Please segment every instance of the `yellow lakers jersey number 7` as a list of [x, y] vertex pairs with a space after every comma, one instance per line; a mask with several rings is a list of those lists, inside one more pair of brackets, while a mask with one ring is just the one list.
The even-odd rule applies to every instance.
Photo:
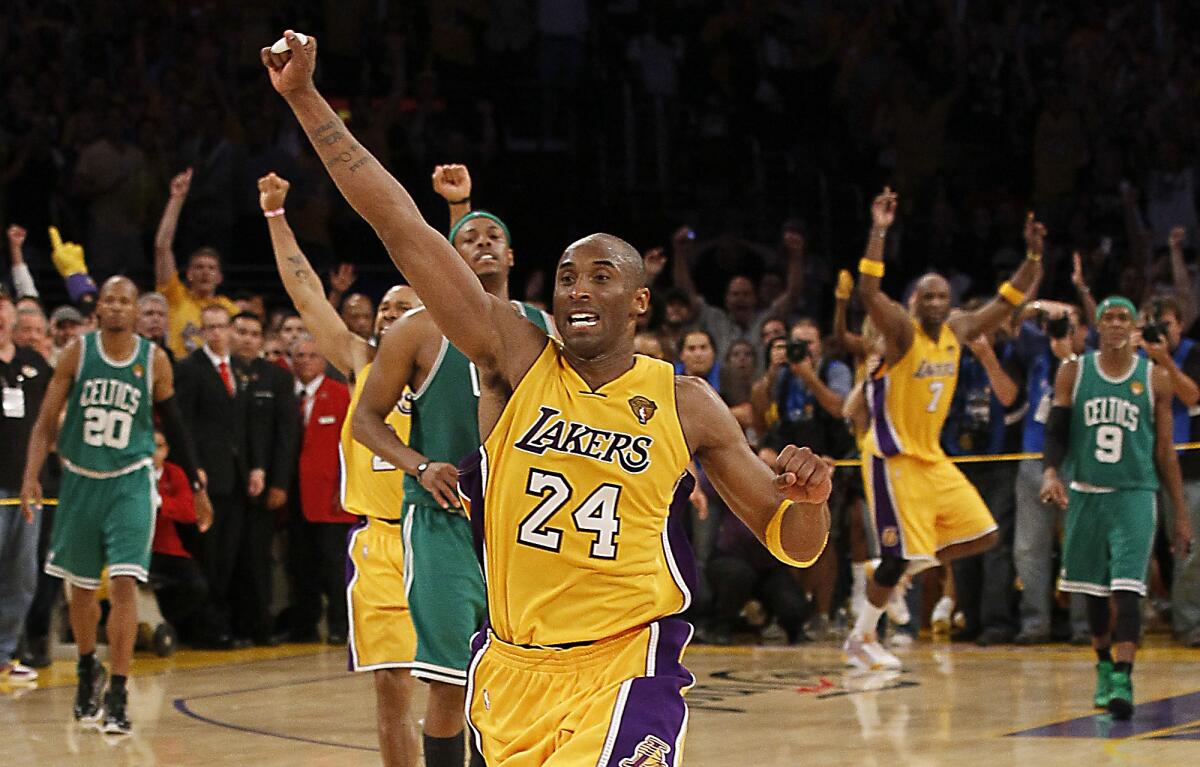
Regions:
[[872, 422], [869, 439], [866, 446], [871, 454], [884, 457], [904, 454], [928, 461], [936, 461], [945, 458], [939, 439], [956, 387], [961, 349], [958, 340], [945, 324], [936, 340], [929, 338], [915, 321], [913, 343], [903, 357], [893, 365], [883, 365], [868, 382], [868, 402], [871, 409]]
[[685, 474], [689, 454], [676, 410], [674, 372], [670, 364], [637, 355], [632, 369], [594, 392], [567, 362], [552, 339], [513, 393], [496, 426], [476, 455], [463, 462], [459, 485], [472, 520], [487, 587], [490, 628], [499, 639], [515, 644], [546, 646], [592, 641], [616, 635], [686, 608], [690, 601], [693, 564], [678, 520], [692, 482]]
[[[353, 439], [351, 428], [352, 415], [362, 394], [371, 367], [368, 363], [356, 377], [347, 417], [344, 422], [339, 449], [341, 464], [341, 502], [344, 509], [351, 514], [396, 520], [401, 517], [403, 506], [403, 473], [394, 466], [375, 455], [366, 447]], [[401, 439], [407, 442], [410, 430], [411, 404], [411, 392], [406, 388], [401, 400], [385, 421]]]

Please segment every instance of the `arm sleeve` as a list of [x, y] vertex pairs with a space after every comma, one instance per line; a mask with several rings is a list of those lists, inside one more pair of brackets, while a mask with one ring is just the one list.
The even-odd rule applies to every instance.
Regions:
[[1068, 442], [1072, 407], [1056, 405], [1051, 410], [1045, 429], [1044, 454], [1044, 467], [1049, 468], [1060, 469], [1065, 457]]
[[22, 298], [29, 297], [38, 298], [39, 294], [34, 281], [30, 270], [28, 264], [23, 262], [13, 266], [11, 272], [12, 281], [17, 298]]
[[191, 485], [195, 486], [199, 479], [197, 471], [199, 464], [195, 447], [186, 428], [175, 395], [159, 402], [155, 406], [161, 421], [163, 432], [175, 458]]

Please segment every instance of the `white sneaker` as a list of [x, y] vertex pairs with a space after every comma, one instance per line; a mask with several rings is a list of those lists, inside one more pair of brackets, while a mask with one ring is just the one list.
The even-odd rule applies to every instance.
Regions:
[[895, 648], [907, 648], [912, 646], [916, 641], [913, 635], [905, 631], [893, 631], [888, 640], [888, 645]]
[[5, 666], [0, 668], [0, 679], [12, 685], [28, 685], [35, 684], [39, 676], [37, 670], [14, 660], [10, 662]]
[[900, 669], [902, 665], [899, 659], [881, 646], [876, 640], [866, 641], [860, 636], [852, 635], [844, 642], [843, 651], [846, 665], [863, 670]]
[[907, 625], [911, 619], [911, 615], [906, 600], [906, 594], [907, 588], [902, 582], [894, 588], [890, 596], [885, 608], [890, 621], [896, 625]]
[[953, 616], [954, 600], [948, 596], [944, 596], [939, 599], [934, 608], [931, 617], [931, 625], [933, 633], [936, 635], [948, 634], [951, 628]]

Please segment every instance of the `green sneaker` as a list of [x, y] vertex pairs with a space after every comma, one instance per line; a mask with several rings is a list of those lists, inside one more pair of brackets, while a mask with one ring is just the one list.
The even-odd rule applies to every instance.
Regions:
[[1099, 660], [1096, 665], [1096, 685], [1093, 703], [1094, 707], [1103, 709], [1107, 707], [1112, 695], [1112, 684], [1111, 677], [1113, 673], [1113, 665], [1112, 661], [1106, 660]]
[[1107, 708], [1114, 720], [1127, 720], [1132, 717], [1133, 709], [1133, 697], [1131, 677], [1128, 671], [1114, 671], [1111, 675], [1111, 693]]

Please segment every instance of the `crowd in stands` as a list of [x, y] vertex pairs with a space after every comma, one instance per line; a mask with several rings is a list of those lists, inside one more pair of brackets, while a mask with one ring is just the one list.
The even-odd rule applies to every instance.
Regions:
[[[1177, 443], [1200, 439], [1200, 351], [1190, 339], [1198, 309], [1195, 115], [1200, 106], [1200, 9], [1179, 2], [783, 2], [512, 0], [486, 3], [293, 3], [286, 25], [322, 31], [322, 78], [356, 133], [410, 189], [426, 190], [434, 162], [468, 162], [481, 197], [510, 223], [529, 301], [545, 299], [543, 273], [566, 242], [591, 229], [609, 229], [642, 247], [653, 302], [639, 326], [638, 349], [708, 381], [722, 395], [764, 461], [790, 441], [842, 460], [857, 454], [845, 407], [861, 377], [866, 333], [850, 276], [838, 272], [861, 254], [870, 197], [886, 178], [898, 190], [902, 208], [887, 250], [889, 292], [904, 301], [915, 277], [933, 268], [949, 277], [958, 304], [989, 294], [1022, 252], [1021, 221], [1031, 206], [1050, 231], [1043, 284], [1006, 330], [965, 350], [943, 447], [953, 456], [1040, 452], [1052, 378], [1061, 360], [1090, 348], [1095, 297], [1119, 291], [1142, 307], [1144, 352], [1173, 372]], [[350, 328], [366, 338], [374, 332], [374, 297], [395, 280], [371, 231], [344, 205], [262, 74], [256, 52], [285, 25], [278, 11], [254, 4], [18, 2], [1, 10], [0, 213], [6, 223], [14, 303], [12, 341], [53, 365], [69, 340], [92, 328], [96, 280], [113, 273], [131, 274], [142, 285], [137, 331], [168, 349], [218, 515], [213, 531], [196, 533], [184, 482], [161, 455], [162, 516], [155, 540], [155, 580], [163, 610], [187, 643], [209, 647], [311, 640], [345, 641], [345, 615], [329, 527], [350, 522], [338, 505], [336, 444], [349, 396], [279, 289], [253, 180], [272, 170], [293, 180], [290, 220], [307, 255], [329, 269], [329, 296]], [[813, 568], [793, 572], [764, 551], [702, 478], [688, 525], [704, 578], [691, 615], [703, 641], [831, 639], [861, 593], [874, 535], [855, 468], [837, 474], [832, 545]], [[966, 466], [1000, 527], [1001, 545], [937, 578], [927, 572], [888, 616], [911, 633], [922, 622], [979, 644], [1087, 639], [1082, 607], [1054, 595], [1060, 515], [1039, 501], [1040, 462], [1027, 459]], [[1200, 647], [1200, 562], [1175, 562], [1162, 533], [1153, 568], [1151, 610], [1180, 641]], [[43, 576], [26, 625], [28, 661], [43, 662], [58, 581]], [[1192, 515], [1200, 508], [1200, 450], [1180, 455]], [[446, 213], [431, 190], [418, 201], [436, 225]]]

